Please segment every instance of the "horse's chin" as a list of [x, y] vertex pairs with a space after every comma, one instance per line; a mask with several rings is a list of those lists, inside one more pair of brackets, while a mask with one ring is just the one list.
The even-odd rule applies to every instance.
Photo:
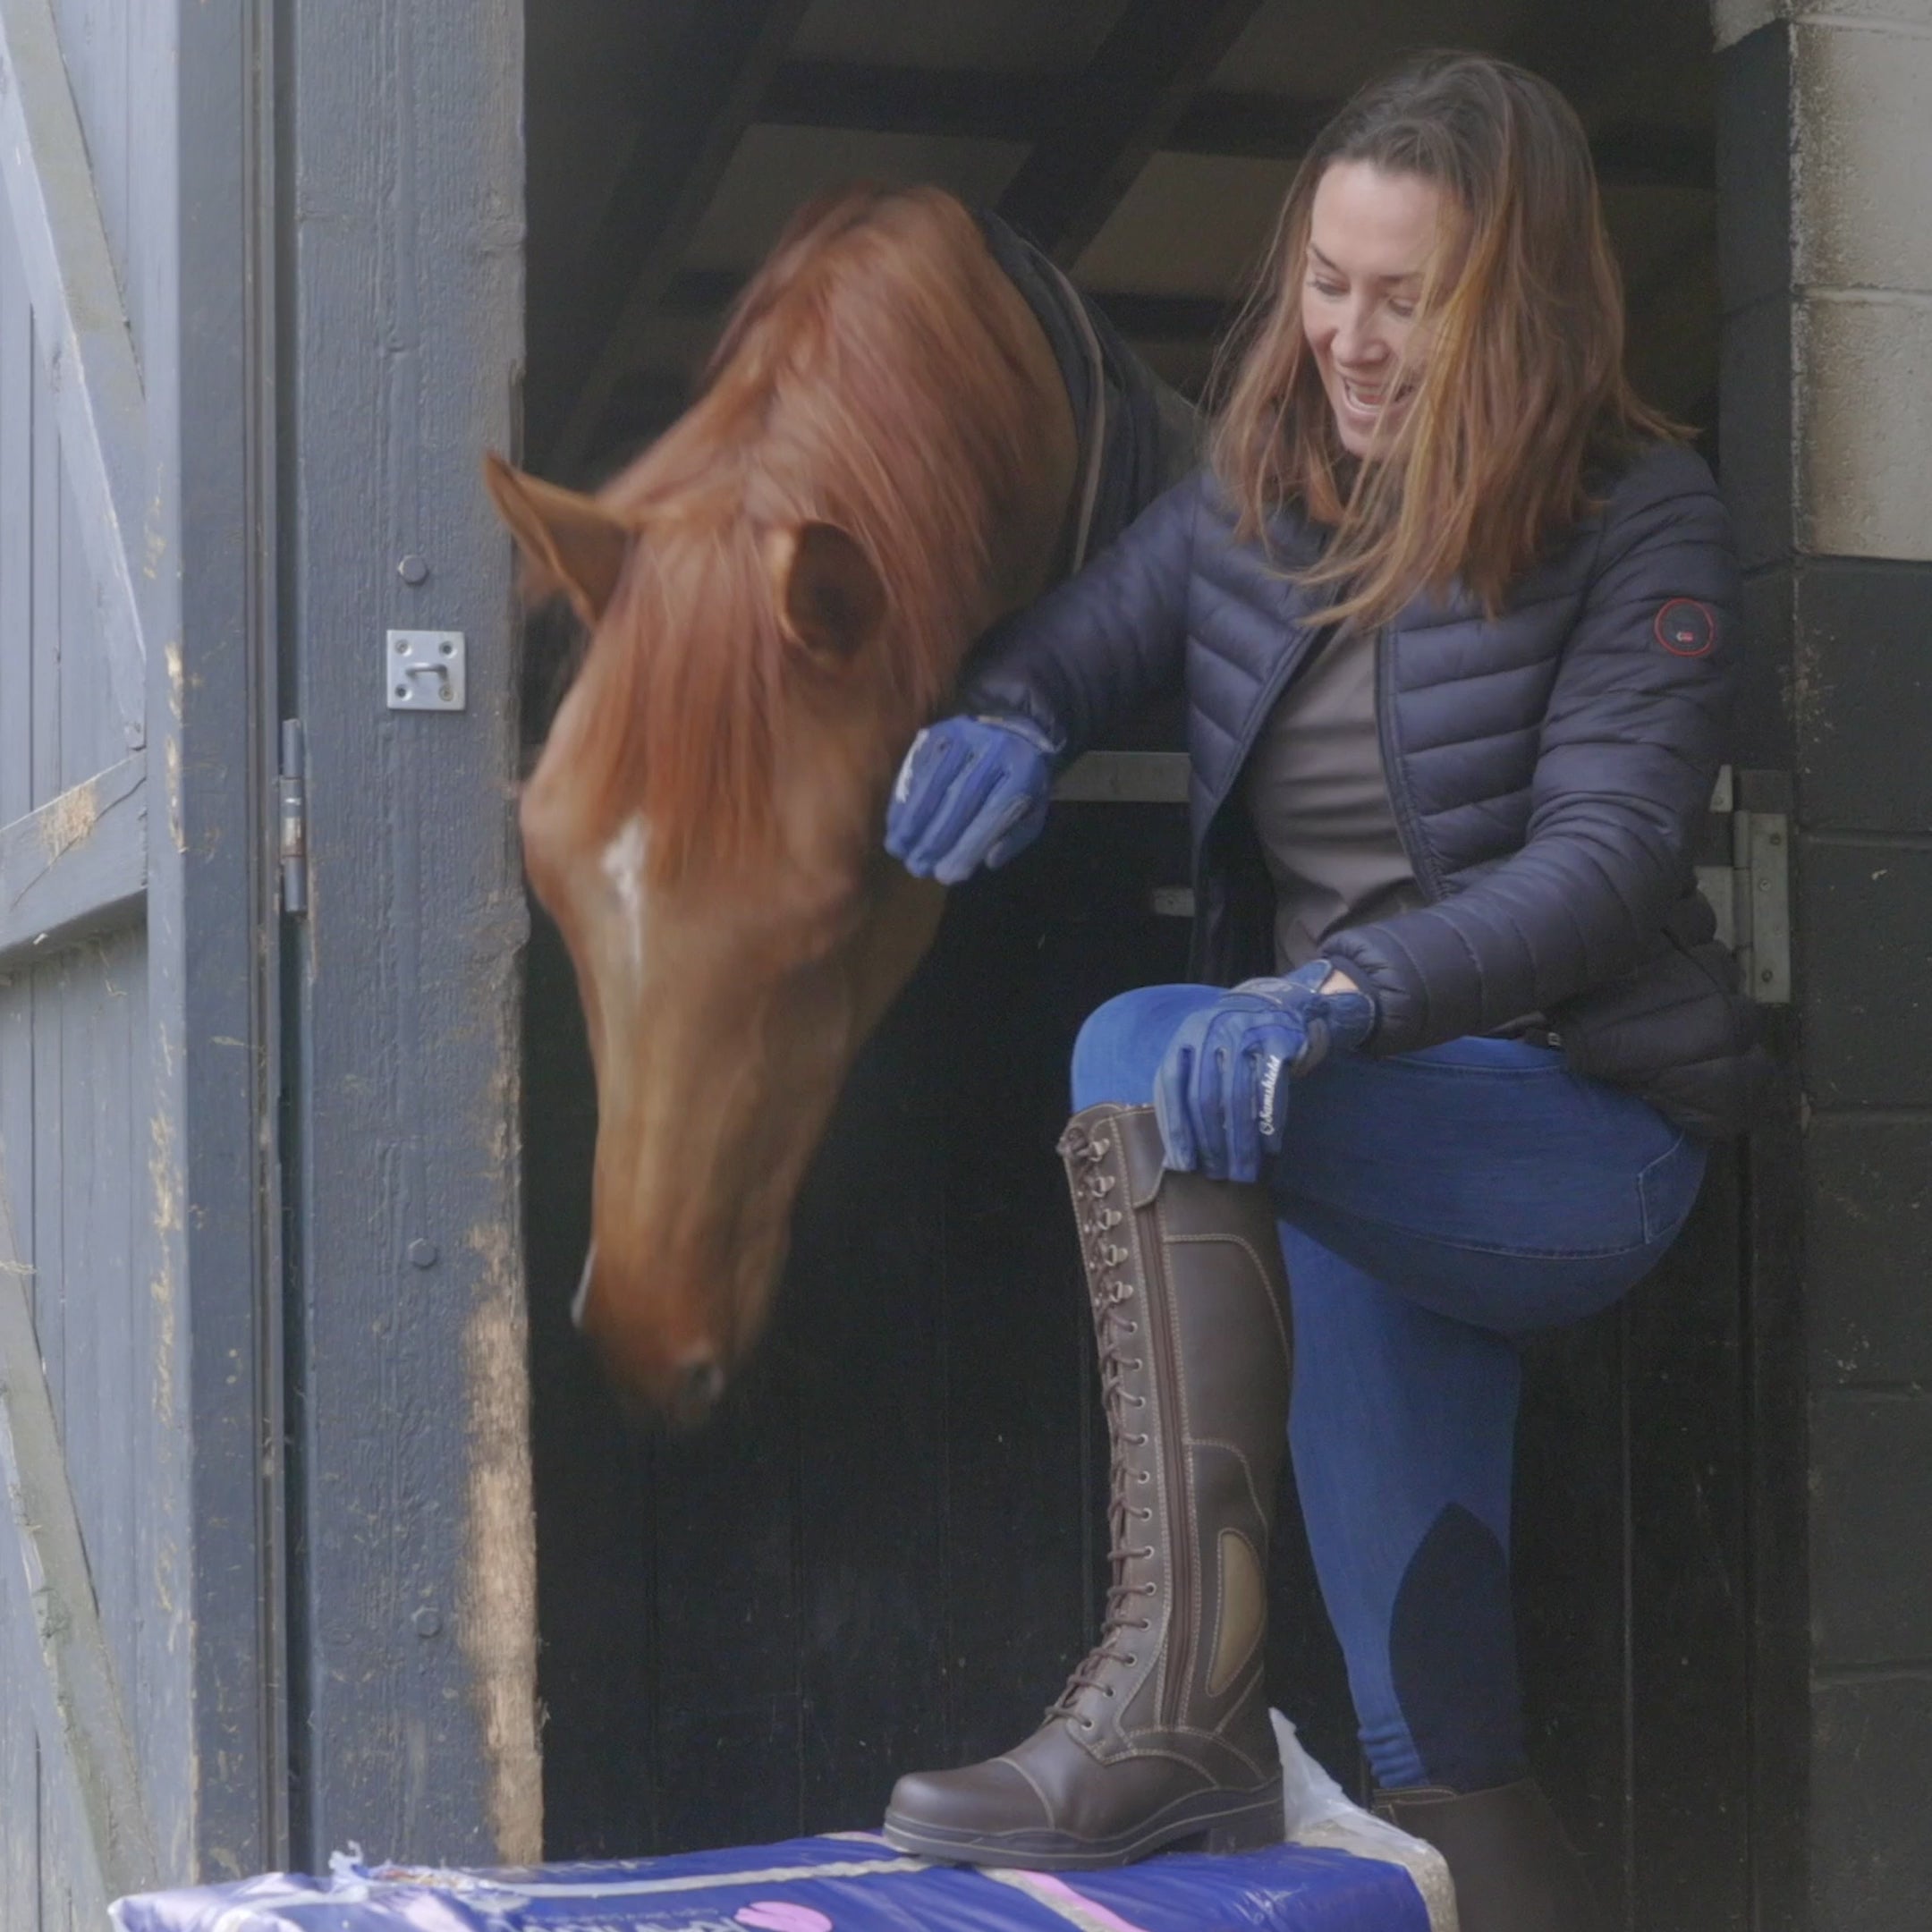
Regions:
[[657, 1424], [680, 1433], [697, 1429], [711, 1418], [729, 1385], [730, 1372], [713, 1354], [697, 1354], [682, 1364], [645, 1364], [618, 1339], [602, 1337], [591, 1327], [589, 1337], [616, 1404], [631, 1421], [640, 1426]]
[[708, 1420], [763, 1332], [783, 1258], [782, 1248], [769, 1261], [743, 1273], [750, 1291], [734, 1296], [724, 1312], [681, 1319], [664, 1311], [668, 1305], [689, 1310], [698, 1303], [685, 1295], [668, 1304], [642, 1290], [597, 1279], [595, 1246], [572, 1309], [573, 1319], [593, 1349], [620, 1408], [638, 1422], [653, 1421], [679, 1432], [694, 1429]]

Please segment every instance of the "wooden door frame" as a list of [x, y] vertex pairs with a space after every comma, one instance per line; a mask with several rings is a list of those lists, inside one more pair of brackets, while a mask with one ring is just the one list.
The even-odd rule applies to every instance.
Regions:
[[[541, 1795], [535, 1705], [534, 1522], [530, 1508], [518, 1105], [521, 952], [529, 932], [514, 818], [517, 739], [513, 553], [479, 485], [483, 452], [514, 449], [522, 340], [522, 0], [385, 11], [379, 25], [335, 0], [287, 0], [281, 64], [284, 410], [280, 509], [290, 708], [305, 733], [309, 913], [288, 928], [288, 1169], [294, 1232], [289, 1299], [292, 1839], [299, 1860], [356, 1838], [384, 1856], [462, 1863], [531, 1860], [540, 1852]], [[468, 708], [447, 716], [386, 708], [388, 630], [457, 631], [468, 640]]]

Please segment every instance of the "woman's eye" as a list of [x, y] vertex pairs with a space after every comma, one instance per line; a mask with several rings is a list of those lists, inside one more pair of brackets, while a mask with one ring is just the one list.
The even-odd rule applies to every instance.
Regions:
[[1328, 298], [1337, 298], [1345, 294], [1346, 291], [1343, 285], [1314, 278], [1310, 281], [1310, 285], [1318, 293]]
[[1392, 301], [1389, 305], [1390, 312], [1399, 318], [1407, 319], [1412, 318], [1416, 311], [1416, 303], [1411, 301]]

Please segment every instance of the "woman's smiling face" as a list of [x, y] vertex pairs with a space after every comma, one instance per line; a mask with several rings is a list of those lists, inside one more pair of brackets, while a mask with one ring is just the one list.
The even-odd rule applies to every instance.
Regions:
[[[1368, 456], [1381, 430], [1384, 447], [1414, 390], [1418, 357], [1427, 347], [1418, 313], [1428, 269], [1442, 234], [1445, 197], [1437, 184], [1414, 174], [1385, 172], [1368, 161], [1340, 161], [1330, 166], [1317, 187], [1311, 209], [1308, 258], [1302, 267], [1301, 319], [1345, 451], [1358, 458]], [[1395, 376], [1406, 353], [1411, 360], [1398, 388]]]

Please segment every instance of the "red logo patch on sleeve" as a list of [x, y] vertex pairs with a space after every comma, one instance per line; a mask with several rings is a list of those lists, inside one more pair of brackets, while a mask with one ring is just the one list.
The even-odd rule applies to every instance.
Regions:
[[1654, 634], [1658, 644], [1673, 655], [1689, 658], [1703, 657], [1711, 652], [1716, 641], [1717, 629], [1715, 614], [1707, 606], [1694, 599], [1680, 597], [1665, 602], [1654, 622]]

